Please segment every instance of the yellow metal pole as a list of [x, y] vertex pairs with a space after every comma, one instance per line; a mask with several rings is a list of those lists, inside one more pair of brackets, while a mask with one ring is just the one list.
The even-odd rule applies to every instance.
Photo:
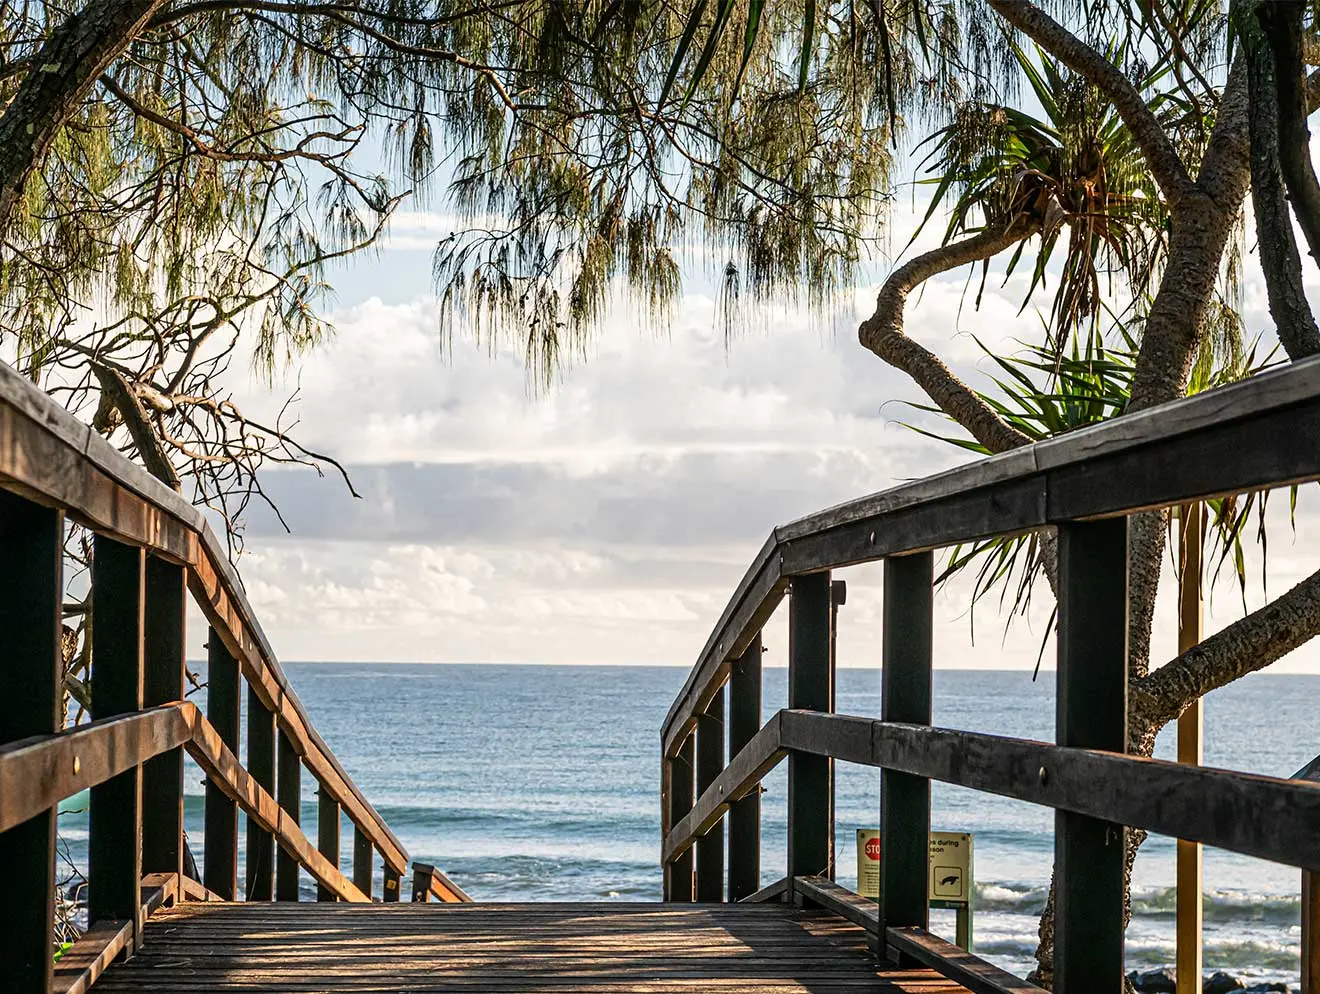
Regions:
[[[1198, 843], [1178, 839], [1176, 871], [1176, 994], [1200, 994], [1202, 985], [1202, 848]], [[1180, 508], [1179, 653], [1184, 652], [1201, 642], [1203, 626], [1203, 602], [1201, 586], [1203, 533], [1204, 521], [1202, 503], [1194, 503]], [[1200, 765], [1203, 760], [1203, 702], [1198, 699], [1180, 715], [1177, 725], [1177, 762]]]

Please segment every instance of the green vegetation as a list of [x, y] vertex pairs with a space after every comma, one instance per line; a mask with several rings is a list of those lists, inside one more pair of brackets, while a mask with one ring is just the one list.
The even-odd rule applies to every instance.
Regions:
[[[1252, 373], [1266, 358], [1244, 340], [1240, 295], [1248, 202], [1279, 344], [1289, 361], [1320, 353], [1320, 334], [1304, 293], [1295, 226], [1320, 259], [1320, 186], [1311, 163], [1307, 119], [1320, 101], [1320, 78], [1312, 72], [1317, 4], [1203, 0], [752, 0], [343, 0], [83, 0], [71, 3], [0, 1], [0, 337], [6, 357], [159, 476], [237, 524], [270, 463], [335, 464], [301, 447], [283, 424], [254, 423], [230, 401], [223, 382], [243, 336], [253, 337], [257, 368], [270, 375], [325, 339], [328, 266], [372, 247], [400, 202], [448, 195], [458, 230], [436, 247], [435, 276], [445, 315], [437, 334], [515, 341], [539, 382], [579, 356], [617, 290], [632, 294], [662, 326], [698, 257], [713, 269], [730, 328], [745, 304], [786, 298], [820, 310], [852, 287], [887, 242], [909, 247], [917, 232], [889, 230], [889, 205], [914, 153], [931, 200], [927, 222], [945, 219], [941, 245], [901, 257], [858, 330], [863, 347], [913, 380], [968, 448], [993, 453]], [[1165, 518], [1143, 513], [1131, 526], [1131, 749], [1149, 753], [1156, 732], [1199, 695], [1265, 666], [1320, 633], [1320, 572], [1175, 660], [1150, 660], [1151, 621], [1166, 548]], [[904, 327], [906, 299], [931, 278], [971, 265], [987, 278], [1031, 266], [1025, 302], [1043, 315], [1040, 338], [992, 361], [998, 372], [987, 390], [971, 387]], [[953, 565], [981, 569], [979, 587], [1020, 599], [1038, 571], [1051, 574], [1053, 538], [956, 552]], [[1240, 574], [1239, 542], [1260, 496], [1216, 508], [1223, 558]], [[1048, 983], [1053, 944], [1046, 915], [1037, 978]]]

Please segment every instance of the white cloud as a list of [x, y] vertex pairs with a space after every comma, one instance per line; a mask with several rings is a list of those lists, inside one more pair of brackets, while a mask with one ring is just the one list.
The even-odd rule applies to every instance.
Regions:
[[[897, 421], [939, 423], [895, 401], [921, 399], [912, 383], [858, 346], [852, 331], [874, 302], [875, 287], [860, 289], [833, 329], [790, 307], [766, 307], [746, 334], [726, 344], [709, 297], [689, 293], [666, 336], [643, 331], [625, 306], [615, 311], [581, 363], [544, 395], [531, 390], [519, 351], [509, 347], [487, 350], [460, 339], [447, 356], [439, 346], [437, 306], [415, 252], [390, 250], [347, 280], [336, 340], [304, 362], [299, 380], [302, 441], [348, 463], [366, 500], [354, 501], [335, 481], [288, 473], [270, 481], [296, 534], [283, 538], [267, 519], [254, 518], [242, 572], [275, 645], [286, 658], [552, 662], [639, 662], [690, 665], [737, 582], [771, 527], [795, 516], [945, 468], [968, 455], [903, 428]], [[933, 280], [909, 305], [907, 330], [979, 386], [988, 365], [973, 335], [998, 350], [1039, 335], [1037, 315], [1018, 312], [1026, 277], [990, 278], [979, 311], [962, 271]], [[1006, 636], [994, 605], [979, 606], [972, 642], [967, 583], [943, 591], [937, 605], [939, 656], [957, 665], [1033, 667], [1051, 606], [1047, 595]], [[880, 650], [880, 569], [849, 569], [850, 600], [841, 617], [840, 658], [843, 665], [876, 665]], [[1294, 543], [1285, 520], [1274, 521], [1269, 589], [1276, 594], [1315, 568], [1307, 552], [1320, 524], [1307, 491]], [[393, 238], [434, 239], [451, 223], [442, 215], [416, 214], [397, 218]], [[1241, 603], [1227, 586], [1216, 595], [1210, 630], [1241, 615]], [[1261, 329], [1267, 314], [1257, 273], [1245, 287], [1249, 325]], [[1173, 608], [1162, 605], [1156, 653], [1171, 652]], [[281, 398], [252, 387], [240, 401], [256, 412]], [[1302, 653], [1288, 664], [1314, 666], [1315, 653]], [[769, 633], [782, 652], [782, 616]], [[914, 252], [939, 236], [932, 228]]]

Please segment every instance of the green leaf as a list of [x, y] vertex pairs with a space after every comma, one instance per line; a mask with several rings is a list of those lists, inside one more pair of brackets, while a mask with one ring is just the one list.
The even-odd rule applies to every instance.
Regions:
[[735, 6], [735, 0], [721, 0], [715, 20], [707, 37], [684, 99], [685, 103], [690, 100], [700, 82], [703, 78], [717, 50], [730, 16]]
[[666, 102], [690, 47], [696, 32], [700, 26], [708, 0], [697, 0], [690, 14], [667, 74], [657, 105], [662, 107]]
[[749, 63], [758, 36], [764, 5], [764, 0], [750, 0], [744, 36], [742, 60], [734, 84], [731, 99], [736, 99], [739, 90], [747, 67]]
[[814, 46], [814, 41], [816, 14], [816, 5], [815, 0], [806, 0], [804, 6], [803, 39], [800, 59], [799, 80], [799, 93], [805, 92], [809, 73], [811, 56]]

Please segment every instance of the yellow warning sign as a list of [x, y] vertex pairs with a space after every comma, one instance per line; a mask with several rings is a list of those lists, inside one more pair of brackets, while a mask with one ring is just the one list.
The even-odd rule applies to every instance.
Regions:
[[[973, 876], [973, 835], [966, 833], [932, 832], [930, 836], [930, 874], [928, 893], [931, 907], [959, 909], [969, 905]], [[878, 830], [858, 829], [857, 837], [858, 894], [878, 900], [880, 891], [880, 861], [882, 846]]]
[[857, 837], [858, 894], [878, 900], [880, 888], [880, 866], [881, 844], [878, 830], [858, 829]]
[[928, 888], [929, 901], [932, 907], [958, 908], [968, 906], [972, 884], [972, 858], [973, 840], [971, 834], [963, 833], [931, 832], [930, 837], [930, 878]]

